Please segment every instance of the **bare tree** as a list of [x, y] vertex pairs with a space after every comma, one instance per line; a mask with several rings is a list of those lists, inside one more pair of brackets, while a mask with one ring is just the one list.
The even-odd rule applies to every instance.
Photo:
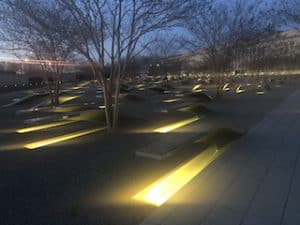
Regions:
[[138, 77], [142, 74], [144, 74], [148, 71], [146, 70], [147, 66], [147, 62], [150, 60], [146, 57], [140, 56], [135, 56], [137, 57], [133, 57], [128, 63], [126, 67], [125, 74], [126, 77], [134, 79]]
[[61, 30], [65, 30], [69, 28], [70, 24], [68, 18], [63, 9], [53, 2], [49, 2], [46, 4], [42, 4], [37, 1], [21, 0], [13, 1], [7, 0], [3, 0], [3, 7], [0, 14], [5, 18], [2, 22], [3, 33], [6, 41], [11, 45], [13, 50], [15, 50], [23, 56], [29, 59], [34, 59], [40, 66], [43, 72], [47, 75], [45, 79], [48, 84], [52, 105], [59, 105], [60, 79], [65, 67], [66, 63], [72, 56], [74, 49], [66, 43], [64, 39], [60, 34]]
[[284, 17], [285, 21], [285, 25], [287, 25], [291, 27], [299, 29], [300, 27], [300, 1], [298, 0], [291, 0], [287, 1], [285, 0], [281, 0], [279, 7], [279, 10], [274, 10], [278, 12], [277, 16]]
[[183, 40], [188, 48], [197, 53], [197, 51], [203, 55], [203, 62], [215, 73], [216, 82], [217, 80], [218, 86], [217, 95], [220, 96], [219, 88], [222, 82], [221, 77], [216, 75], [218, 73], [224, 70], [226, 52], [230, 37], [229, 34], [229, 12], [228, 8], [224, 5], [220, 6], [221, 5], [216, 6], [214, 2], [213, 2], [205, 8], [201, 8], [197, 10], [195, 15], [191, 15], [188, 19], [183, 22], [187, 30], [190, 32], [191, 36], [188, 40]]
[[218, 88], [217, 89], [217, 96], [220, 96], [220, 92], [224, 82], [224, 72], [227, 71], [232, 70], [232, 65], [235, 55], [237, 49], [242, 50], [243, 44], [258, 38], [266, 29], [270, 25], [261, 16], [263, 15], [260, 7], [261, 1], [257, 1], [249, 3], [243, 0], [237, 0], [233, 5], [213, 2], [205, 8], [201, 8], [196, 11], [196, 15], [193, 15], [184, 21], [185, 28], [191, 33], [191, 38], [187, 42], [191, 48], [197, 51], [204, 50], [204, 61], [215, 74]]
[[[108, 128], [116, 128], [118, 121], [119, 95], [121, 82], [125, 74], [126, 68], [131, 59], [149, 43], [149, 36], [155, 31], [176, 25], [176, 21], [180, 18], [184, 17], [191, 2], [179, 0], [156, 0], [154, 1], [146, 0], [59, 0], [57, 2], [70, 14], [74, 24], [74, 29], [62, 32], [66, 40], [89, 62], [96, 78], [102, 86], [104, 96], [106, 119]], [[107, 64], [111, 67], [109, 76], [105, 76], [104, 69]]]
[[148, 46], [147, 50], [151, 58], [155, 59], [155, 64], [158, 65], [158, 70], [160, 70], [165, 77], [165, 79], [167, 79], [167, 75], [172, 71], [174, 71], [172, 67], [174, 66], [172, 59], [177, 55], [181, 53], [182, 47], [179, 41], [179, 39], [176, 35], [168, 34], [164, 34], [166, 33], [158, 35], [153, 42]]

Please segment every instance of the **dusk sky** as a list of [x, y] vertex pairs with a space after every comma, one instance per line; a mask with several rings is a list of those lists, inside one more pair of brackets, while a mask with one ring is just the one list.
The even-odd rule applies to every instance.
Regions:
[[[0, 41], [0, 60], [8, 59], [9, 60], [13, 60], [14, 58], [18, 58], [19, 56], [23, 54], [19, 52], [14, 52], [6, 49], [11, 47], [9, 46], [2, 42], [2, 44]], [[183, 35], [188, 35], [188, 32], [183, 28], [173, 28], [166, 31], [161, 31], [160, 34], [163, 35], [165, 34], [170, 35], [174, 35], [179, 37]], [[262, 0], [262, 2], [261, 6], [265, 9], [269, 9], [278, 5], [278, 1], [274, 0]], [[219, 3], [224, 4], [233, 4], [237, 1], [236, 0], [217, 0], [217, 2], [219, 1]], [[281, 28], [284, 30], [288, 29], [290, 28]], [[248, 3], [251, 3], [252, 0], [249, 0]], [[156, 35], [155, 33], [151, 35]]]

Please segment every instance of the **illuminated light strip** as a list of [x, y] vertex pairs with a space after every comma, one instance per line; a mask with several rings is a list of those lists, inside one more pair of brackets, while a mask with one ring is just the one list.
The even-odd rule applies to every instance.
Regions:
[[244, 91], [246, 90], [241, 89], [242, 87], [243, 86], [239, 85], [236, 90], [237, 95], [238, 94], [246, 92]]
[[70, 88], [73, 90], [78, 90], [90, 84], [90, 81], [88, 81], [83, 83], [82, 83], [75, 87]]
[[145, 85], [143, 84], [139, 84], [134, 87], [139, 89], [141, 88], [144, 88]]
[[77, 87], [73, 87], [70, 89], [74, 90], [78, 90], [82, 88], [78, 86]]
[[60, 101], [61, 104], [65, 103], [72, 100], [79, 98], [81, 96], [63, 96], [65, 97], [60, 97], [59, 101]]
[[163, 100], [164, 103], [172, 103], [182, 100], [179, 98], [175, 99], [171, 99]]
[[77, 121], [65, 121], [61, 122], [51, 123], [48, 124], [36, 126], [20, 129], [19, 129], [15, 132], [20, 133], [25, 133], [41, 130], [45, 129], [50, 128], [61, 126], [69, 124], [76, 122]]
[[24, 146], [26, 148], [32, 150], [46, 146], [61, 142], [73, 139], [90, 134], [100, 131], [104, 130], [105, 128], [105, 127], [103, 128], [99, 128], [85, 131], [81, 131], [73, 133], [60, 136], [44, 140], [28, 144]]
[[197, 93], [203, 92], [203, 90], [201, 89], [199, 89], [192, 92]]
[[223, 150], [218, 150], [214, 147], [211, 147], [201, 153], [191, 160], [158, 180], [131, 198], [138, 201], [139, 201], [157, 206], [161, 206], [163, 204], [175, 194], [189, 182], [212, 162], [223, 153]]
[[229, 91], [230, 90], [229, 85], [229, 83], [226, 83], [223, 87], [223, 91]]
[[190, 124], [194, 122], [199, 120], [200, 118], [198, 116], [194, 116], [196, 117], [193, 117], [189, 119], [183, 120], [179, 122], [175, 123], [162, 127], [159, 128], [154, 130], [154, 132], [161, 133], [167, 133], [171, 131], [179, 128]]
[[266, 93], [263, 91], [259, 91], [255, 93], [257, 93], [257, 95], [264, 95]]
[[194, 91], [198, 90], [201, 86], [200, 84], [196, 85], [192, 88], [192, 91]]

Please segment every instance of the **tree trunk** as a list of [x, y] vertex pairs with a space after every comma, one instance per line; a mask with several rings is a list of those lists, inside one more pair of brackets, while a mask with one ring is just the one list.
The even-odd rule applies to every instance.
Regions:
[[112, 101], [111, 90], [109, 90], [108, 86], [106, 81], [104, 81], [103, 86], [103, 93], [105, 108], [105, 112], [106, 122], [108, 130], [111, 130], [113, 126], [113, 118]]
[[52, 92], [53, 91], [50, 91], [51, 105], [52, 106], [54, 106], [55, 105], [54, 96]]
[[113, 129], [116, 129], [118, 125], [119, 115], [119, 102], [120, 86], [120, 79], [117, 79], [115, 86], [115, 91], [114, 102], [114, 106], [113, 123]]
[[59, 96], [60, 84], [60, 80], [58, 79], [56, 79], [55, 83], [54, 98], [54, 102], [55, 106], [58, 106], [59, 104]]
[[220, 100], [221, 99], [223, 95], [222, 96], [223, 92], [222, 94], [223, 89], [222, 91], [223, 83], [224, 83], [223, 80], [223, 75], [217, 75], [218, 79], [217, 77], [217, 87], [215, 99], [218, 100]]

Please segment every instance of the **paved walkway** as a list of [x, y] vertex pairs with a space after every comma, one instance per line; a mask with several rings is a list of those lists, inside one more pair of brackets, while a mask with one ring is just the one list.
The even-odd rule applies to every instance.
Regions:
[[267, 115], [264, 120], [251, 129], [246, 135], [235, 143], [220, 158], [215, 161], [166, 204], [159, 208], [141, 224], [144, 225], [300, 225], [300, 150], [300, 90], [293, 94], [276, 109]]

